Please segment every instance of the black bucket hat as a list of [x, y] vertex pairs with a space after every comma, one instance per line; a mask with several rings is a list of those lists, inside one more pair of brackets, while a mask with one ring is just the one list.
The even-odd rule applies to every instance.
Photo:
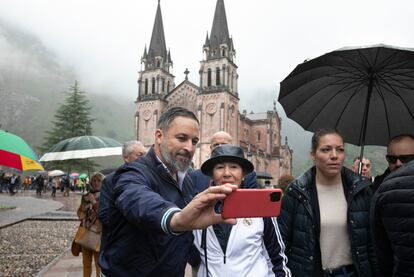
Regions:
[[212, 176], [212, 172], [214, 167], [217, 163], [226, 162], [233, 162], [238, 164], [242, 167], [244, 174], [248, 174], [254, 170], [254, 166], [250, 161], [245, 158], [243, 148], [236, 146], [226, 144], [228, 145], [221, 145], [214, 148], [211, 154], [211, 157], [202, 164], [201, 169], [202, 173], [208, 176]]

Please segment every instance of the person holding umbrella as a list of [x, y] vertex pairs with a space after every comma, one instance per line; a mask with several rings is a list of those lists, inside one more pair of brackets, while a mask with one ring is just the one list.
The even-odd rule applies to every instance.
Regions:
[[289, 185], [282, 199], [281, 211], [278, 221], [279, 227], [285, 244], [289, 267], [293, 276], [309, 277], [330, 276], [366, 277], [375, 276], [375, 260], [369, 225], [369, 210], [372, 193], [369, 187], [369, 183], [360, 176], [343, 166], [345, 157], [344, 142], [342, 137], [335, 129], [320, 129], [313, 134], [311, 156], [315, 166], [310, 169]]

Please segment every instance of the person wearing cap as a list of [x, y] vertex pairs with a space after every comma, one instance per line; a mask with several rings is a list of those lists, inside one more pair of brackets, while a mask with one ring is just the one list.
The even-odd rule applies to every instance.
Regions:
[[[275, 218], [239, 218], [234, 226], [222, 223], [211, 226], [204, 230], [194, 230], [194, 246], [201, 264], [196, 275], [200, 277], [211, 276], [292, 276], [287, 266], [287, 258], [284, 252], [284, 245]], [[241, 188], [245, 188], [242, 183], [243, 177], [254, 170], [253, 164], [245, 158], [242, 148], [232, 145], [222, 145], [214, 148], [210, 158], [202, 164], [201, 171], [212, 179], [212, 186], [228, 184], [234, 184]]]

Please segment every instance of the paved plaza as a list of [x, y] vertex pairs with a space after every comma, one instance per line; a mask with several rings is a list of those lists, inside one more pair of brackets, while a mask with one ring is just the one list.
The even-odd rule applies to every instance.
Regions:
[[[11, 196], [6, 193], [0, 193], [0, 204], [16, 208], [0, 212], [0, 242], [2, 249], [0, 253], [0, 264], [5, 265], [0, 276], [28, 276], [27, 270], [30, 266], [36, 273], [29, 276], [44, 277], [82, 277], [82, 256], [73, 257], [70, 251], [70, 244], [75, 234], [78, 223], [76, 211], [80, 203], [81, 193], [71, 192], [69, 197], [63, 197], [60, 191], [56, 192], [56, 197], [52, 198], [48, 192], [39, 197], [32, 191], [24, 191]], [[191, 271], [188, 266], [185, 277], [191, 277]], [[21, 231], [23, 235], [15, 235]], [[19, 249], [22, 244], [25, 249]], [[50, 261], [43, 265], [43, 261]], [[95, 277], [95, 272], [91, 275]], [[41, 268], [37, 268], [40, 264]]]

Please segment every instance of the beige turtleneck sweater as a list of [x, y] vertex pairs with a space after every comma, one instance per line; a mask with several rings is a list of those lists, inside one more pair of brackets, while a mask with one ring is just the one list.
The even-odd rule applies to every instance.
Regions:
[[322, 264], [322, 268], [336, 268], [345, 265], [352, 264], [350, 242], [347, 229], [347, 204], [344, 193], [342, 183], [327, 185], [316, 184], [317, 188], [321, 225], [320, 240], [320, 244]]

